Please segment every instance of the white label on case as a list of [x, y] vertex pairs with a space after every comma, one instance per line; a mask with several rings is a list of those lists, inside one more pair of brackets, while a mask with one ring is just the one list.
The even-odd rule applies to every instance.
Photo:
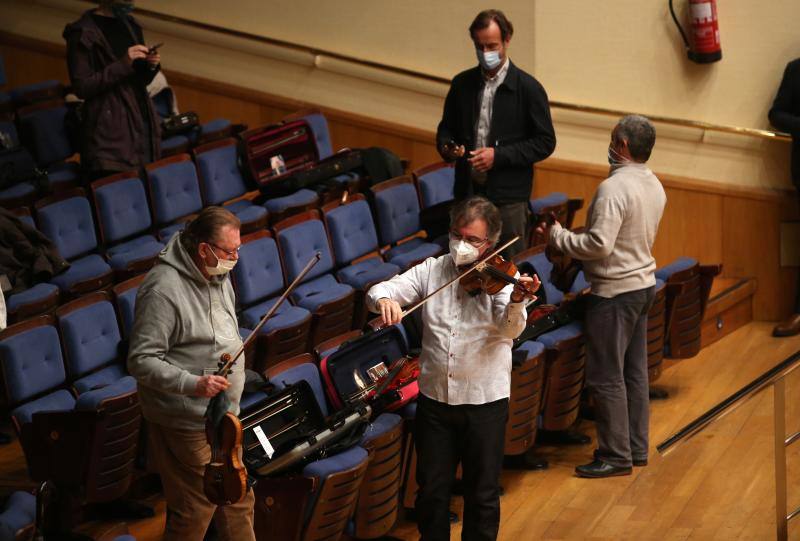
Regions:
[[254, 432], [262, 447], [266, 453], [269, 459], [271, 459], [274, 453], [274, 449], [270, 443], [263, 430], [260, 425], [254, 428]]

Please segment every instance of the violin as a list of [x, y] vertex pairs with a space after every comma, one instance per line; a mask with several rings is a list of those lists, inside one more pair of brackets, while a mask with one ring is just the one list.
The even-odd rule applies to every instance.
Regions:
[[518, 269], [513, 262], [505, 259], [497, 254], [475, 266], [472, 272], [468, 273], [460, 279], [459, 283], [466, 292], [473, 295], [483, 292], [493, 296], [509, 284], [519, 285], [527, 295], [534, 296], [535, 290], [532, 282], [523, 282], [515, 278]]
[[238, 418], [228, 411], [215, 428], [209, 419], [206, 423], [206, 436], [211, 448], [211, 460], [206, 466], [204, 474], [204, 491], [209, 501], [221, 505], [229, 505], [241, 501], [246, 494], [248, 477], [246, 469], [241, 460], [242, 450], [242, 427]]
[[412, 381], [418, 379], [420, 370], [419, 363], [419, 359], [406, 356], [399, 359], [394, 363], [388, 373], [380, 378], [376, 382], [357, 391], [348, 397], [348, 402], [359, 400], [363, 400], [370, 403], [383, 395], [385, 391], [394, 391], [403, 387]]

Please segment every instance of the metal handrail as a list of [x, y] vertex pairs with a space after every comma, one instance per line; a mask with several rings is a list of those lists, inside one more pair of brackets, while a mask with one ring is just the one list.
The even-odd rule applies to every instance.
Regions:
[[749, 399], [755, 396], [771, 385], [773, 389], [774, 455], [776, 538], [781, 541], [788, 539], [788, 522], [800, 514], [800, 507], [787, 514], [787, 458], [786, 448], [800, 439], [800, 432], [786, 436], [786, 414], [785, 410], [786, 394], [786, 377], [800, 366], [800, 350], [716, 405], [657, 446], [658, 452], [665, 456], [678, 445], [690, 439]]
[[[430, 82], [449, 85], [451, 79], [410, 69], [399, 67], [292, 42], [241, 31], [137, 7], [134, 12], [143, 16], [171, 23], [195, 28], [219, 34], [284, 48], [318, 57], [326, 57], [366, 67]], [[725, 133], [777, 140], [791, 141], [791, 136], [782, 132], [752, 128], [721, 125], [699, 121], [655, 115], [647, 115], [652, 120], [659, 123]], [[615, 117], [619, 118], [631, 113], [624, 111], [557, 101], [551, 101], [550, 105], [554, 108]], [[93, 0], [82, 0], [88, 3], [97, 3]]]
[[657, 451], [664, 456], [672, 451], [676, 445], [684, 442], [697, 434], [715, 421], [719, 419], [778, 380], [783, 378], [800, 366], [800, 350], [726, 398], [656, 446]]

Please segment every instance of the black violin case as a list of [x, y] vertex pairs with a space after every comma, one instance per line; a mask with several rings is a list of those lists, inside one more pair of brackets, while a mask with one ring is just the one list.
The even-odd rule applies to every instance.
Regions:
[[274, 475], [293, 467], [348, 447], [358, 442], [368, 423], [371, 412], [370, 407], [362, 403], [355, 403], [327, 417], [323, 416], [309, 383], [302, 380], [285, 388], [260, 407], [241, 418], [243, 461], [251, 475], [258, 477]]

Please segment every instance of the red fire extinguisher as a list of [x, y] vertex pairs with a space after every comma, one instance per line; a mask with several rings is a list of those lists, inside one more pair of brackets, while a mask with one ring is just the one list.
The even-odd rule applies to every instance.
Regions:
[[717, 61], [722, 57], [716, 0], [689, 0], [689, 16], [691, 23], [691, 41], [687, 36], [673, 9], [673, 0], [669, 0], [669, 6], [671, 14], [685, 44], [688, 58], [696, 63], [709, 63]]

